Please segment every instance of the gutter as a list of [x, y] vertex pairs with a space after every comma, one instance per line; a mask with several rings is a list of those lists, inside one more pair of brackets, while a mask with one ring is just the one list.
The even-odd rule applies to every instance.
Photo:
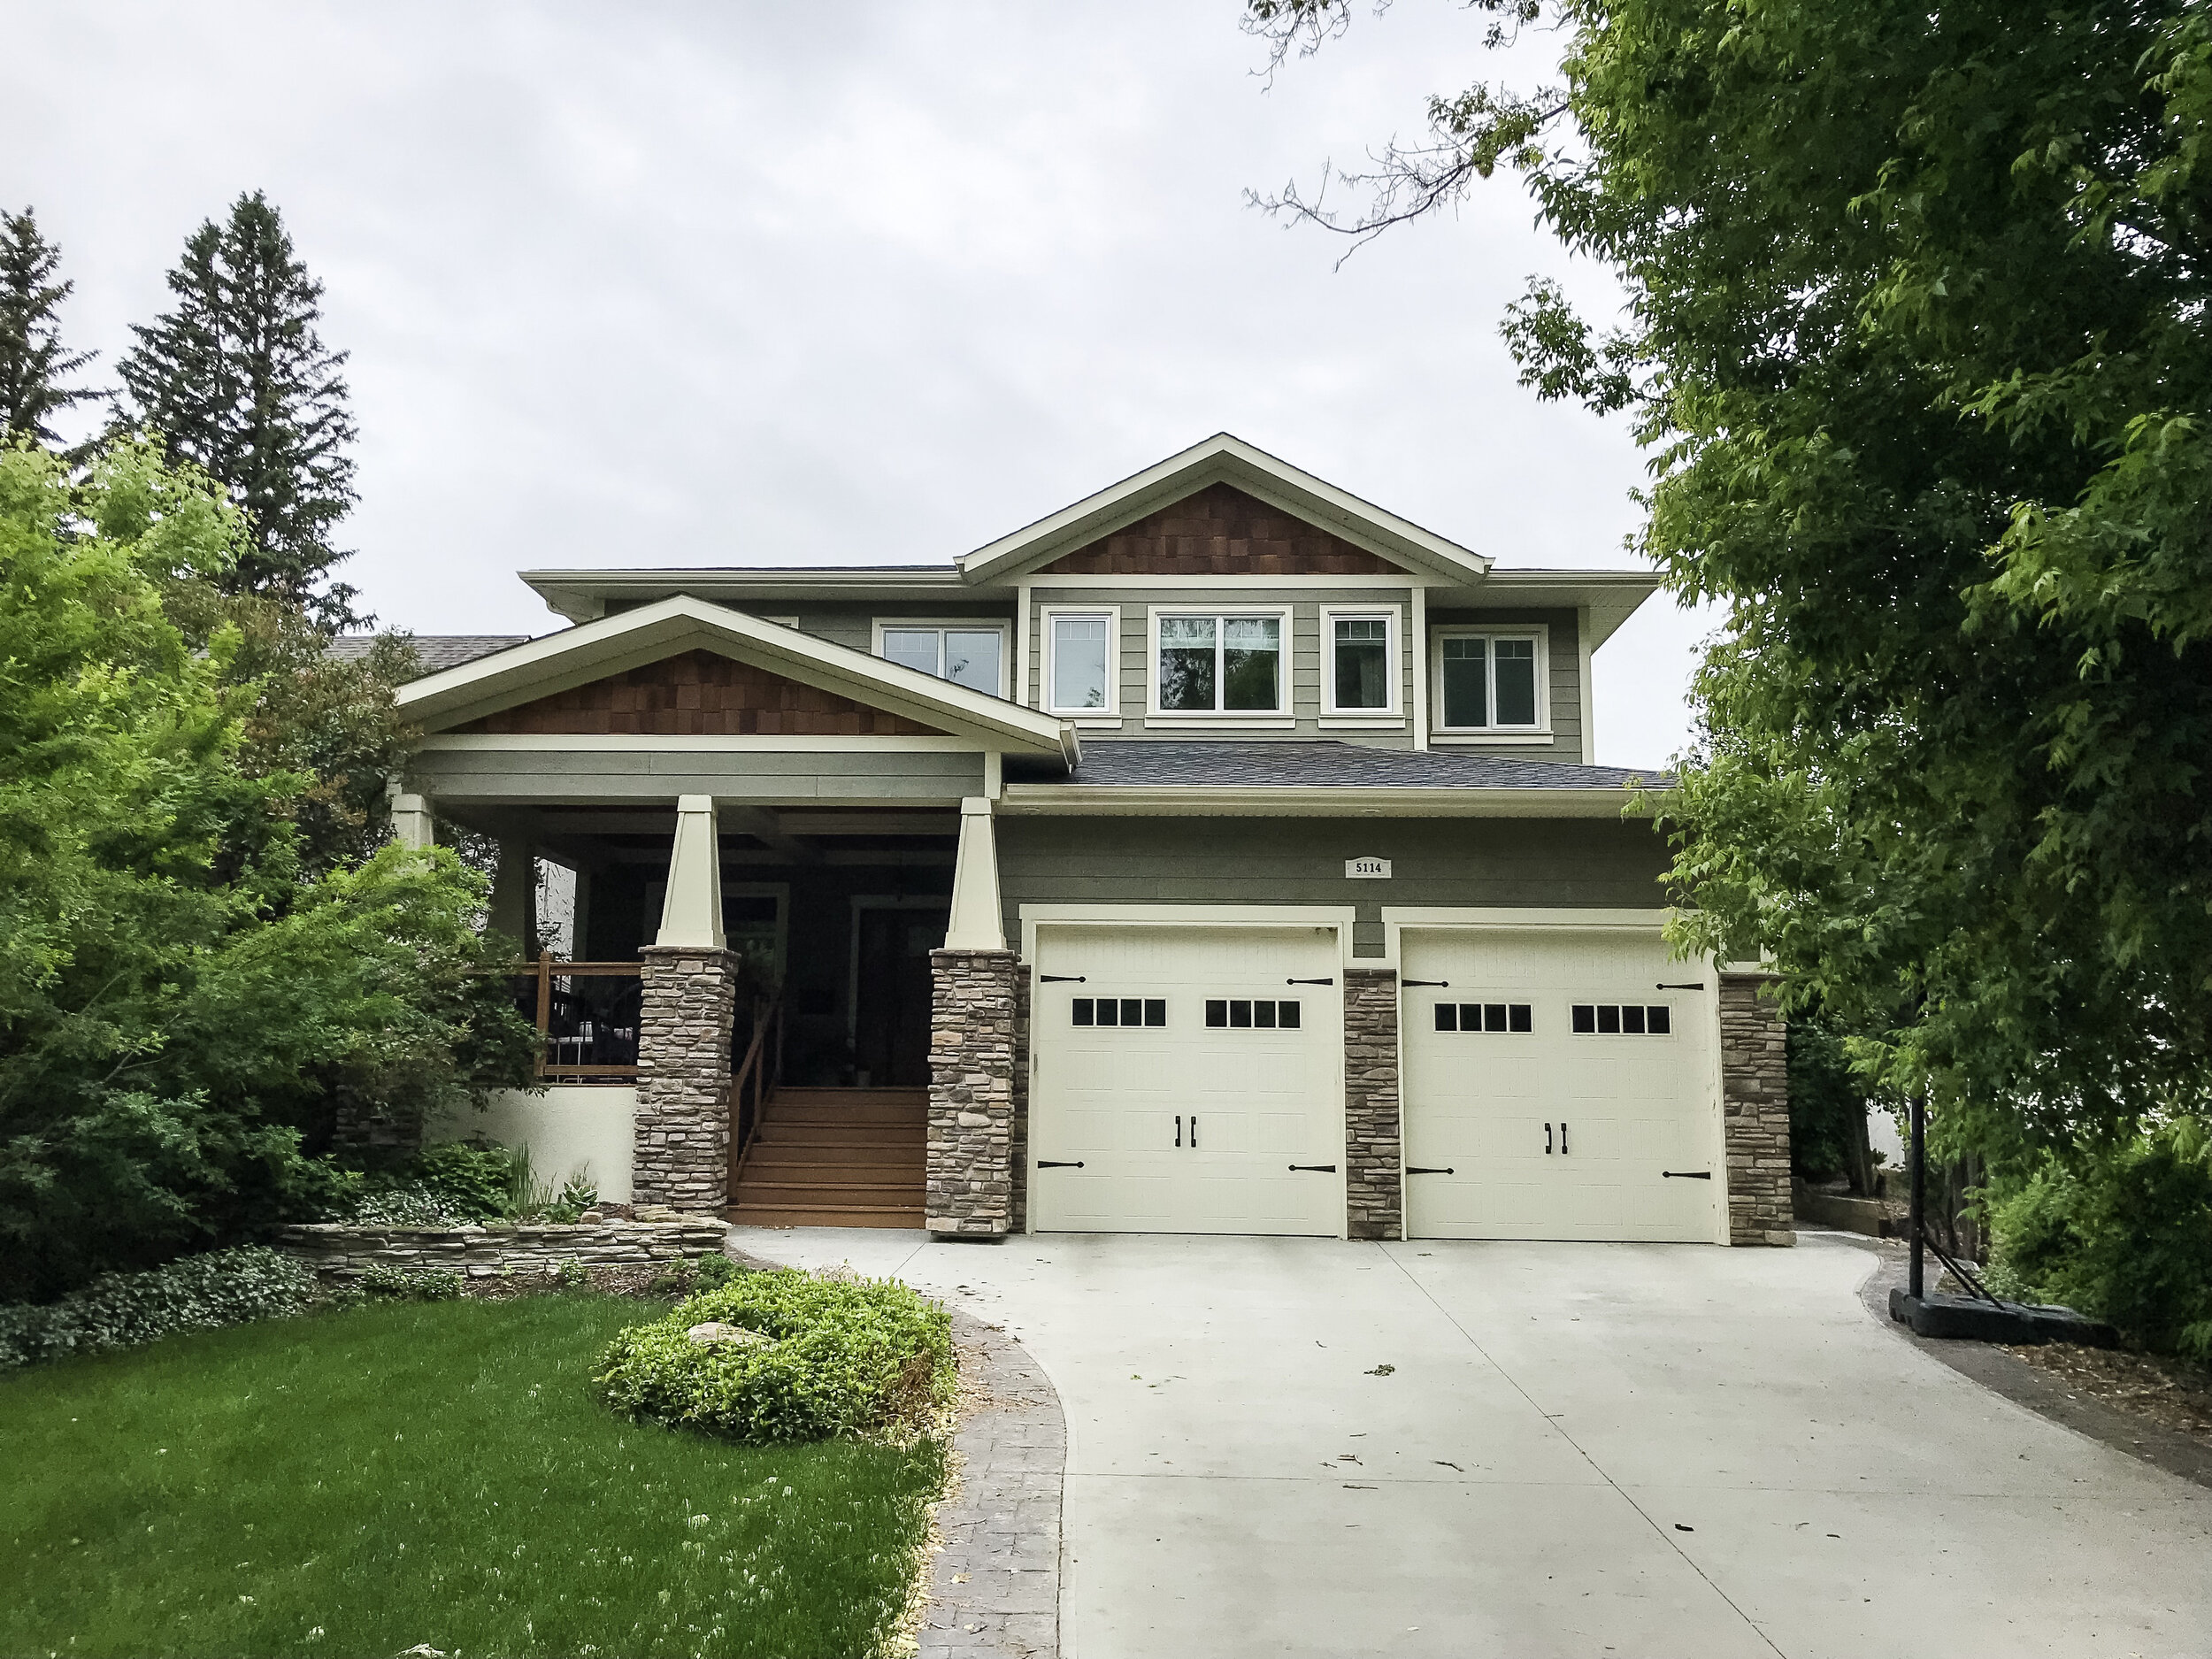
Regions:
[[1621, 818], [1632, 794], [1626, 788], [1490, 788], [1470, 787], [1255, 786], [1251, 787], [1008, 784], [995, 807], [1007, 816], [1539, 818]]

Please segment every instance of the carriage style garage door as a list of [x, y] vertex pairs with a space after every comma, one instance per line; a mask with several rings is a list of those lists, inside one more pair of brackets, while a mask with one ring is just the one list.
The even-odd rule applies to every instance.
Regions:
[[1033, 1063], [1029, 1182], [1031, 1225], [1037, 1230], [1338, 1235], [1343, 1229], [1340, 964], [1333, 929], [1057, 925], [1039, 929], [1031, 1032]]
[[[1715, 1241], [1726, 1186], [1709, 1054], [1717, 987], [1711, 971], [1670, 960], [1656, 931], [1555, 926], [1408, 929], [1402, 936], [1403, 1102], [1408, 1236], [1549, 1240]], [[1701, 989], [1659, 988], [1702, 980]]]

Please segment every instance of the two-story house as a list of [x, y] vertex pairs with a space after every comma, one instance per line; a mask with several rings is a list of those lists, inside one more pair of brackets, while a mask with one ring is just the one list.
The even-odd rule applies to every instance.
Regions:
[[943, 566], [532, 570], [522, 576], [571, 626], [528, 641], [424, 641], [434, 671], [403, 689], [403, 708], [427, 733], [396, 795], [396, 833], [423, 843], [442, 820], [499, 838], [501, 925], [525, 933], [526, 876], [544, 858], [576, 872], [573, 960], [543, 962], [534, 983], [549, 1088], [502, 1102], [486, 1128], [531, 1143], [541, 1169], [588, 1162], [603, 1192], [764, 1222], [902, 1225], [981, 1238], [1026, 1229], [1787, 1242], [1790, 1220], [1781, 1037], [1749, 973], [1671, 959], [1662, 938], [1663, 839], [1630, 804], [1635, 776], [1592, 763], [1591, 658], [1657, 584], [1646, 572], [1511, 570], [1223, 434]]

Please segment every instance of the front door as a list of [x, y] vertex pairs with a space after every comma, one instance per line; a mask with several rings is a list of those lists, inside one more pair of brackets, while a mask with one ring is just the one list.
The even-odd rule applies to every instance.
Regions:
[[944, 945], [949, 909], [864, 908], [856, 912], [854, 1031], [856, 1083], [864, 1087], [927, 1087], [933, 987], [931, 952]]
[[1332, 929], [1064, 926], [1041, 929], [1031, 1033], [1033, 1059], [1029, 1212], [1036, 1230], [1338, 1235], [1343, 1229], [1340, 967]]

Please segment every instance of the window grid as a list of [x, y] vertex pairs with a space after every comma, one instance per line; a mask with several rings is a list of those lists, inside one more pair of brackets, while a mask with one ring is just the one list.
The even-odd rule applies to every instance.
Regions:
[[1361, 615], [1324, 611], [1323, 624], [1328, 655], [1325, 670], [1329, 712], [1356, 714], [1388, 714], [1396, 708], [1398, 676], [1392, 618], [1388, 613]]
[[1294, 1000], [1208, 999], [1205, 1004], [1205, 1023], [1208, 1028], [1301, 1030], [1301, 1003]]
[[1570, 1019], [1572, 1031], [1581, 1034], [1671, 1035], [1671, 1005], [1572, 1004]]
[[1514, 1003], [1461, 1003], [1440, 1002], [1435, 1005], [1435, 1029], [1441, 1032], [1528, 1033], [1532, 1033], [1532, 1005]]
[[1165, 999], [1078, 997], [1071, 1003], [1071, 1025], [1080, 1027], [1163, 1027], [1167, 1024]]

